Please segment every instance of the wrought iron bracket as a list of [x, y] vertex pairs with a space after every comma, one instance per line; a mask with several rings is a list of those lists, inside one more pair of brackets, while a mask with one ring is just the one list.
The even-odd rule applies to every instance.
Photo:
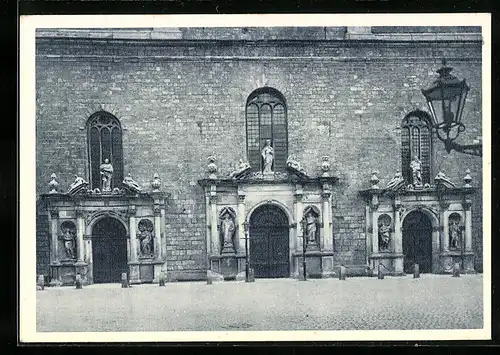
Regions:
[[482, 143], [478, 143], [465, 145], [462, 145], [450, 140], [446, 140], [445, 142], [444, 140], [446, 152], [447, 151], [449, 153], [454, 150], [460, 153], [462, 153], [475, 156], [482, 156]]

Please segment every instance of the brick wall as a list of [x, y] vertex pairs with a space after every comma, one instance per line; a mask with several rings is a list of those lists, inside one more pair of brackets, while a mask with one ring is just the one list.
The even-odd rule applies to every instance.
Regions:
[[[370, 172], [377, 168], [383, 186], [400, 166], [400, 121], [406, 114], [418, 108], [426, 110], [420, 89], [429, 86], [436, 77], [442, 56], [447, 56], [456, 76], [466, 79], [471, 87], [464, 115], [466, 140], [471, 140], [481, 133], [481, 45], [477, 43], [450, 43], [446, 45], [433, 43], [373, 43], [337, 42], [317, 44], [286, 42], [244, 43], [136, 42], [103, 41], [96, 44], [66, 40], [42, 40], [38, 42], [37, 83], [37, 192], [46, 192], [51, 173], [55, 172], [63, 189], [69, 186], [75, 173], [88, 176], [85, 122], [91, 114], [102, 107], [119, 117], [124, 129], [123, 137], [125, 173], [130, 173], [141, 184], [148, 185], [154, 172], [159, 172], [165, 191], [171, 193], [166, 218], [168, 268], [181, 278], [200, 278], [206, 268], [204, 195], [196, 180], [205, 177], [207, 155], [216, 154], [220, 175], [227, 175], [238, 159], [245, 156], [245, 105], [247, 97], [264, 81], [285, 95], [288, 108], [289, 153], [294, 155], [312, 176], [318, 175], [321, 155], [330, 155], [333, 173], [342, 178], [333, 191], [334, 243], [339, 258], [348, 264], [365, 260], [365, 206], [357, 191], [369, 186]], [[435, 142], [436, 156], [434, 176], [441, 167], [449, 177], [461, 184], [466, 168], [470, 168], [476, 183], [480, 183], [481, 159], [442, 151], [440, 142]], [[481, 202], [479, 194], [474, 201], [474, 236], [476, 251], [480, 252], [482, 231]]]

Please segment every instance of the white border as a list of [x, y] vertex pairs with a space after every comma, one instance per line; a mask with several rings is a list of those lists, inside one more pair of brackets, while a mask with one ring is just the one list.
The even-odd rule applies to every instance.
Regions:
[[[283, 15], [268, 14], [252, 15], [93, 15], [21, 16], [20, 23], [20, 179], [20, 210], [19, 243], [20, 259], [19, 308], [20, 342], [121, 342], [152, 341], [175, 342], [190, 341], [342, 341], [361, 340], [365, 341], [404, 340], [466, 340], [491, 339], [491, 213], [490, 209], [491, 203], [491, 108], [491, 13], [470, 13], [466, 14], [345, 14], [337, 15], [329, 14]], [[363, 331], [314, 331], [188, 332], [154, 332], [44, 333], [36, 332], [36, 295], [35, 286], [36, 252], [35, 247], [36, 233], [35, 140], [35, 28], [83, 28], [202, 27], [213, 27], [328, 26], [457, 26], [482, 26], [484, 44], [482, 54], [483, 143], [484, 147], [483, 166], [483, 274], [484, 330], [443, 330], [387, 331], [383, 330]]]

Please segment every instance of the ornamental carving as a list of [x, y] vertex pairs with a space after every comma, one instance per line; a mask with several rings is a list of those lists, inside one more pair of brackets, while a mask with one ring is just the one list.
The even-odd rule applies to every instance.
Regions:
[[75, 253], [76, 245], [76, 225], [70, 221], [66, 221], [62, 223], [60, 228], [62, 233], [61, 238], [64, 244], [64, 250], [66, 259], [70, 259], [71, 260], [76, 259], [76, 251]]
[[219, 214], [219, 225], [218, 227], [221, 239], [222, 245], [221, 253], [224, 254], [231, 253], [235, 253], [234, 241], [236, 226], [235, 222], [236, 218], [236, 214], [232, 208], [228, 207], [224, 207]]
[[154, 226], [152, 222], [148, 219], [142, 219], [138, 224], [138, 229], [139, 231], [138, 236], [140, 240], [140, 252], [142, 257], [152, 257], [154, 250], [153, 242], [154, 230]]
[[449, 216], [448, 220], [449, 240], [449, 245], [450, 249], [458, 249], [461, 247], [462, 241], [462, 237], [461, 216], [457, 213], [453, 213]]
[[390, 216], [386, 214], [384, 214], [378, 217], [378, 242], [380, 251], [389, 251], [391, 240], [391, 224], [392, 220]]

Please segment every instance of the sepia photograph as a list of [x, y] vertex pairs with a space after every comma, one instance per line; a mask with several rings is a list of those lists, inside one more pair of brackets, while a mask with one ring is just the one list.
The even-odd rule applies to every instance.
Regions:
[[490, 57], [491, 35], [489, 14], [257, 15], [26, 16], [21, 18], [20, 111], [20, 222], [20, 304], [21, 340], [41, 342], [78, 341], [425, 340], [489, 339], [491, 335], [490, 186]]

